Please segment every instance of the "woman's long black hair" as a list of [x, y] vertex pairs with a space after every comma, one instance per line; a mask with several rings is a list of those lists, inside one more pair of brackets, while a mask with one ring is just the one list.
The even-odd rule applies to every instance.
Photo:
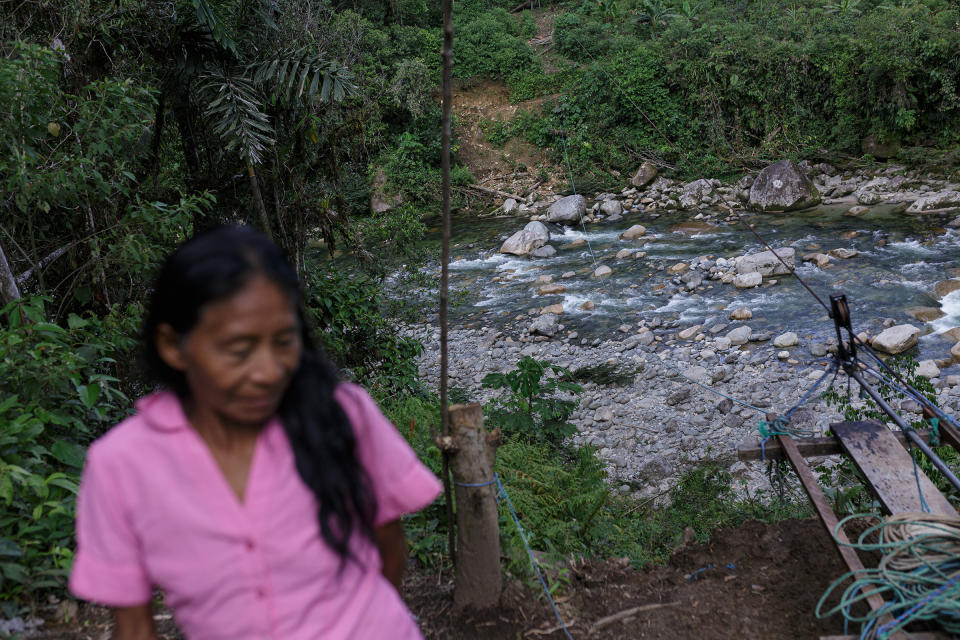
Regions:
[[170, 367], [160, 358], [156, 345], [157, 328], [168, 323], [179, 336], [186, 336], [195, 326], [205, 306], [237, 294], [254, 276], [263, 275], [289, 295], [295, 306], [301, 326], [303, 351], [300, 363], [282, 399], [278, 413], [293, 449], [297, 469], [303, 481], [315, 494], [319, 507], [318, 518], [323, 539], [344, 562], [351, 557], [349, 541], [356, 529], [374, 541], [374, 518], [376, 506], [368, 475], [357, 459], [355, 434], [346, 414], [333, 395], [339, 378], [332, 366], [313, 344], [304, 308], [302, 292], [295, 272], [276, 245], [264, 235], [249, 227], [231, 225], [210, 229], [185, 242], [167, 258], [158, 275], [151, 298], [142, 336], [147, 364], [159, 382], [171, 388], [184, 401], [191, 397], [185, 374]]

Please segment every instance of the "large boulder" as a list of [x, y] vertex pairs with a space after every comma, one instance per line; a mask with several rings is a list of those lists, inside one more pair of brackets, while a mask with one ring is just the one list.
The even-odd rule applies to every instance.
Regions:
[[782, 160], [763, 169], [754, 181], [750, 189], [749, 204], [755, 210], [765, 212], [781, 212], [807, 208], [820, 203], [821, 197], [813, 182], [790, 160]]
[[524, 231], [528, 231], [534, 234], [537, 238], [542, 240], [544, 244], [548, 242], [550, 238], [550, 232], [547, 226], [541, 222], [537, 221], [531, 221], [524, 227]]
[[550, 233], [542, 222], [535, 221], [530, 223], [525, 227], [508, 238], [500, 247], [500, 253], [510, 253], [516, 256], [524, 256], [546, 244], [550, 237]]
[[710, 195], [713, 190], [713, 186], [710, 180], [704, 179], [700, 179], [689, 183], [684, 186], [679, 199], [679, 207], [682, 209], [691, 209], [695, 208], [702, 203], [703, 198]]
[[550, 205], [547, 214], [547, 221], [556, 223], [567, 224], [571, 224], [579, 222], [586, 209], [586, 201], [583, 196], [578, 194], [564, 197]]
[[621, 239], [631, 240], [639, 238], [646, 234], [646, 228], [641, 225], [634, 225], [621, 234]]
[[632, 185], [641, 188], [646, 186], [656, 178], [658, 174], [658, 169], [651, 161], [644, 161], [636, 173], [630, 181]]
[[549, 240], [550, 235], [546, 225], [538, 221], [532, 221], [521, 230], [512, 235], [504, 242], [499, 251], [500, 253], [517, 255], [520, 256], [527, 255], [545, 245]]
[[535, 319], [528, 328], [528, 333], [536, 335], [542, 335], [550, 337], [554, 336], [559, 329], [559, 323], [558, 316], [552, 313], [548, 313]]
[[741, 289], [753, 288], [762, 284], [762, 275], [756, 271], [751, 273], [741, 274], [734, 277], [733, 284], [736, 288]]
[[909, 324], [892, 326], [885, 330], [873, 339], [872, 346], [876, 349], [889, 354], [896, 354], [901, 353], [917, 345], [921, 330]]
[[[772, 251], [765, 251], [736, 258], [735, 263], [737, 274], [759, 273], [763, 276], [785, 275], [790, 273], [795, 266], [795, 250], [791, 247], [784, 247], [775, 250], [776, 254]], [[785, 266], [784, 262], [790, 267]]]
[[928, 195], [921, 197], [912, 203], [906, 210], [909, 213], [916, 213], [933, 210], [960, 207], [960, 192], [949, 190]]
[[599, 208], [599, 212], [603, 215], [608, 216], [617, 216], [621, 214], [623, 210], [621, 202], [613, 199], [603, 201]]

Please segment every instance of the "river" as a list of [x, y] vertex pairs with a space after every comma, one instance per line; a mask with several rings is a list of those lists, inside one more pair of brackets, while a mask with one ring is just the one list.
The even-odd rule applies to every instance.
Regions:
[[[618, 326], [656, 319], [682, 327], [727, 321], [730, 310], [744, 306], [754, 312], [749, 324], [755, 332], [796, 332], [803, 343], [823, 342], [835, 333], [824, 308], [791, 276], [779, 276], [775, 285], [746, 290], [704, 279], [703, 288], [693, 292], [678, 291], [665, 267], [701, 256], [730, 258], [764, 249], [743, 223], [691, 224], [690, 213], [679, 212], [655, 217], [644, 213], [627, 213], [620, 222], [587, 224], [586, 229], [551, 227], [551, 242], [558, 252], [552, 258], [530, 259], [497, 253], [502, 240], [526, 224], [527, 218], [480, 218], [460, 215], [454, 219], [451, 266], [451, 324], [464, 327], [521, 325], [517, 317], [533, 309], [562, 302], [562, 324], [584, 341], [609, 336]], [[797, 272], [827, 304], [829, 295], [842, 292], [848, 296], [854, 329], [877, 335], [885, 318], [926, 328], [915, 355], [921, 358], [946, 358], [953, 343], [936, 333], [960, 325], [960, 291], [938, 301], [933, 292], [936, 282], [960, 275], [960, 233], [944, 227], [954, 216], [946, 214], [907, 215], [890, 206], [877, 206], [858, 218], [844, 215], [849, 206], [825, 206], [797, 213], [753, 215], [745, 218], [773, 248], [792, 246], [799, 256], [841, 247], [856, 249], [860, 254], [848, 260], [835, 259], [824, 270], [808, 263], [798, 265]], [[941, 307], [947, 316], [926, 325], [910, 317], [906, 311], [911, 306]], [[566, 286], [566, 291], [556, 295], [537, 296], [534, 281], [543, 274]], [[620, 234], [633, 224], [643, 224], [648, 230], [642, 242], [619, 240]], [[648, 252], [646, 258], [614, 260], [615, 253], [625, 248]], [[600, 280], [590, 276], [599, 262], [612, 267], [613, 274]], [[581, 237], [588, 243], [575, 248], [566, 248]], [[594, 303], [592, 311], [580, 308], [588, 300]], [[560, 279], [563, 274], [573, 271], [576, 276]]]

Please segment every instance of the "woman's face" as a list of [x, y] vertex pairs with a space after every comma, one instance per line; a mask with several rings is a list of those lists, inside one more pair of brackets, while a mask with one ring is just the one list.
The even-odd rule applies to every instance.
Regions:
[[265, 277], [258, 275], [232, 297], [210, 304], [203, 308], [196, 326], [184, 337], [177, 335], [169, 325], [160, 325], [156, 339], [159, 354], [169, 366], [185, 374], [191, 393], [191, 412], [214, 415], [226, 424], [241, 426], [260, 426], [276, 412], [285, 391], [299, 364], [302, 352], [301, 328], [294, 303], [280, 287]]

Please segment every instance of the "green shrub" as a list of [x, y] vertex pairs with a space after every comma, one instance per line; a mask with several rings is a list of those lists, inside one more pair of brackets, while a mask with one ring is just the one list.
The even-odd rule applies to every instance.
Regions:
[[[571, 372], [561, 367], [525, 355], [518, 363], [516, 368], [506, 373], [490, 373], [482, 379], [483, 387], [505, 390], [510, 393], [488, 404], [487, 415], [488, 424], [501, 428], [505, 435], [518, 435], [532, 442], [545, 442], [558, 447], [566, 437], [575, 433], [575, 426], [567, 421], [579, 403], [575, 398], [583, 389], [571, 381]], [[573, 395], [574, 399], [562, 396]]]
[[74, 529], [75, 498], [87, 444], [129, 413], [131, 403], [120, 388], [121, 369], [135, 347], [140, 308], [117, 309], [103, 318], [70, 315], [65, 327], [45, 321], [44, 299], [34, 298], [17, 301], [0, 310], [0, 317], [5, 325], [0, 331], [0, 601], [9, 605], [4, 615], [15, 615], [15, 602], [34, 606], [43, 591], [63, 589], [72, 560]]
[[383, 294], [381, 286], [377, 281], [360, 273], [317, 269], [309, 273], [307, 283], [307, 305], [322, 345], [335, 363], [348, 370], [355, 380], [372, 387], [407, 393], [421, 391], [416, 360], [423, 348], [417, 341], [399, 336], [393, 323], [384, 316], [381, 309]]

